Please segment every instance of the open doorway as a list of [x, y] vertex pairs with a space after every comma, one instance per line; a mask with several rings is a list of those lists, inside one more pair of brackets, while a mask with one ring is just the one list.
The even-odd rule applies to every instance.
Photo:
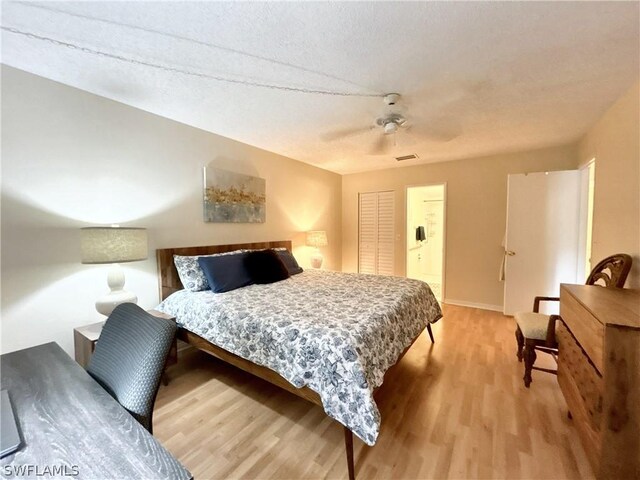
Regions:
[[406, 232], [406, 274], [407, 278], [419, 279], [428, 283], [438, 301], [442, 302], [444, 295], [444, 277], [446, 206], [446, 184], [427, 185], [407, 187], [406, 194], [407, 201]]
[[578, 253], [578, 265], [577, 280], [580, 282], [585, 281], [595, 263], [598, 261], [592, 262], [591, 254], [592, 242], [593, 218], [595, 183], [595, 157], [580, 169], [580, 225], [579, 227], [580, 231]]

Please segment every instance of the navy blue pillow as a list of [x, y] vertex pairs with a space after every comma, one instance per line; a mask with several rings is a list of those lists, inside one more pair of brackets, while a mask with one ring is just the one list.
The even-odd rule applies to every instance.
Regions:
[[245, 266], [254, 283], [259, 284], [265, 284], [272, 283], [289, 278], [289, 272], [277, 253], [274, 250], [268, 249], [266, 250], [256, 250], [248, 253], [244, 261]]
[[254, 283], [244, 264], [247, 253], [239, 253], [239, 254], [208, 257], [199, 257], [198, 262], [206, 277], [211, 290], [216, 293], [222, 293], [246, 286]]
[[293, 275], [298, 274], [303, 272], [303, 269], [300, 267], [295, 258], [289, 250], [276, 250], [276, 252], [287, 269], [289, 273], [289, 275]]

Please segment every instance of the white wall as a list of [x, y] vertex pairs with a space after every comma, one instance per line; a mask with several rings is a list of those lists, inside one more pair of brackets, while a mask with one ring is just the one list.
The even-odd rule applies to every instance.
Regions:
[[438, 201], [425, 204], [426, 208], [425, 216], [427, 219], [425, 222], [428, 228], [426, 233], [427, 239], [425, 243], [423, 265], [426, 275], [441, 277], [442, 271], [443, 232], [444, 224], [444, 218], [443, 214], [444, 208], [443, 201]]
[[633, 266], [626, 284], [627, 288], [640, 288], [640, 82], [636, 82], [630, 89], [617, 100], [583, 138], [579, 144], [580, 162], [585, 164], [595, 157], [595, 191], [593, 218], [592, 257], [592, 266], [609, 255], [617, 253], [627, 253], [633, 257]]
[[[72, 328], [103, 319], [94, 309], [95, 299], [107, 291], [105, 266], [80, 265], [79, 227], [116, 224], [149, 228], [150, 251], [148, 261], [124, 264], [128, 288], [137, 294], [142, 307], [151, 308], [158, 304], [155, 248], [292, 239], [295, 254], [306, 267], [311, 250], [304, 245], [304, 230], [326, 229], [330, 245], [323, 250], [326, 268], [341, 270], [341, 177], [336, 174], [144, 112], [100, 97], [4, 66], [2, 70], [2, 96], [1, 349], [2, 353], [54, 340], [72, 354]], [[202, 167], [207, 164], [267, 179], [267, 220], [265, 224], [205, 224], [202, 219]]]
[[407, 191], [407, 216], [408, 220], [406, 227], [407, 244], [406, 242], [407, 256], [406, 276], [409, 278], [419, 278], [420, 270], [420, 263], [418, 259], [419, 255], [422, 251], [419, 242], [415, 240], [416, 230], [417, 227], [424, 224], [422, 212], [417, 207], [421, 195], [419, 189], [411, 189]]

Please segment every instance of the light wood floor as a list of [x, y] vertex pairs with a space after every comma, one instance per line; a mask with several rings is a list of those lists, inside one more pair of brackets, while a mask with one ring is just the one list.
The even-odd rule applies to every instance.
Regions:
[[[436, 344], [432, 346], [425, 332], [400, 363], [389, 371], [377, 398], [382, 417], [381, 433], [375, 447], [368, 447], [354, 437], [357, 479], [488, 478], [593, 478], [592, 473], [576, 432], [567, 418], [566, 405], [553, 375], [535, 371], [531, 389], [525, 389], [522, 382], [523, 367], [515, 358], [514, 320], [498, 313], [462, 307], [445, 306], [444, 318], [434, 326]], [[159, 391], [154, 420], [154, 435], [199, 479], [262, 479], [347, 478], [342, 427], [327, 417], [320, 408], [200, 352], [186, 351], [170, 372], [171, 383]], [[544, 362], [546, 355], [539, 355], [539, 363], [553, 366], [552, 361]]]

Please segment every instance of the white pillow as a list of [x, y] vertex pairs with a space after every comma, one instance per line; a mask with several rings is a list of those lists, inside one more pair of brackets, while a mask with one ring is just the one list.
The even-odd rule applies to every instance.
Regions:
[[195, 292], [210, 289], [207, 279], [198, 262], [198, 257], [208, 257], [239, 254], [249, 250], [236, 250], [234, 251], [208, 255], [186, 256], [174, 255], [174, 262], [180, 279], [185, 289]]

